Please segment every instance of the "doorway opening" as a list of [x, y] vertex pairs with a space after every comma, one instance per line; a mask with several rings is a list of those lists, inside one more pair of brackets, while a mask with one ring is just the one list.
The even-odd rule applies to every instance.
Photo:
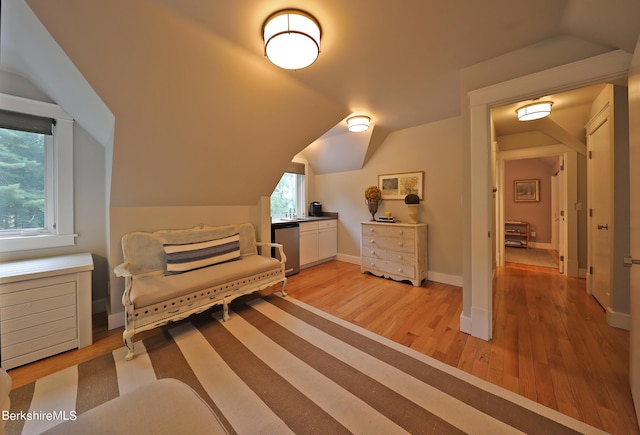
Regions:
[[[491, 108], [513, 103], [552, 92], [564, 91], [599, 83], [626, 78], [630, 59], [630, 55], [619, 50], [597, 56], [468, 92], [469, 100], [470, 149], [469, 156], [469, 180], [473, 180], [468, 189], [469, 206], [467, 210], [470, 221], [470, 230], [465, 239], [470, 248], [464, 273], [463, 299], [464, 303], [461, 319], [461, 330], [482, 339], [491, 340], [493, 328], [492, 320], [493, 304], [492, 292], [496, 236], [491, 220], [495, 218], [490, 192], [492, 187], [492, 155]], [[572, 267], [577, 268], [577, 262], [567, 262], [568, 273], [572, 274]], [[578, 203], [568, 198], [569, 205]], [[575, 206], [569, 208], [568, 212], [575, 210]]]
[[[542, 271], [564, 273], [566, 221], [564, 214], [566, 207], [566, 183], [564, 183], [564, 157], [558, 155], [540, 156], [520, 159], [504, 160], [499, 167], [503, 172], [499, 178], [503, 180], [502, 186], [501, 207], [497, 212], [503, 214], [496, 220], [503, 224], [497, 229], [504, 233], [498, 238], [505, 241], [498, 243], [498, 256], [501, 260], [500, 266], [519, 264], [535, 266]], [[518, 201], [517, 187], [521, 185], [532, 185], [537, 189], [534, 200], [529, 201]]]

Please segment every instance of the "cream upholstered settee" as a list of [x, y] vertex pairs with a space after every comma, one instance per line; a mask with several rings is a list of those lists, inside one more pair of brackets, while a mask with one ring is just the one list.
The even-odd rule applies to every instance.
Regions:
[[[124, 262], [113, 269], [116, 276], [125, 278], [125, 288], [122, 300], [125, 308], [125, 330], [122, 337], [128, 349], [127, 360], [133, 358], [133, 337], [136, 333], [154, 328], [205, 310], [215, 305], [223, 304], [224, 319], [228, 319], [228, 303], [237, 297], [281, 283], [281, 294], [286, 297], [285, 256], [281, 244], [257, 242], [253, 225], [248, 223], [219, 226], [202, 225], [188, 229], [127, 233], [122, 239]], [[259, 247], [269, 254], [272, 248], [279, 248], [280, 260], [258, 253]]]

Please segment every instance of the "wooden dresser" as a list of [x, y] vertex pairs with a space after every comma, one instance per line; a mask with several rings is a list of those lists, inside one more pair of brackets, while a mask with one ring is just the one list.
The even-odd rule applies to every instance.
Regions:
[[370, 273], [377, 276], [382, 276], [396, 280], [408, 280], [415, 286], [420, 286], [422, 281], [427, 278], [427, 224], [384, 223], [374, 222], [361, 222], [361, 271]]

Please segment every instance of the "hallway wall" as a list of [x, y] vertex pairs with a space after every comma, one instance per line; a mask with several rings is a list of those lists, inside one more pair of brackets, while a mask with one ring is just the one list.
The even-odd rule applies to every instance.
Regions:
[[[551, 219], [552, 215], [551, 204], [551, 176], [555, 173], [555, 169], [542, 159], [534, 158], [533, 159], [511, 160], [505, 162], [505, 197], [504, 212], [505, 220], [520, 220], [530, 223], [530, 232], [537, 234], [529, 240], [535, 243], [551, 244]], [[514, 180], [528, 180], [535, 179], [540, 180], [539, 202], [514, 202]]]

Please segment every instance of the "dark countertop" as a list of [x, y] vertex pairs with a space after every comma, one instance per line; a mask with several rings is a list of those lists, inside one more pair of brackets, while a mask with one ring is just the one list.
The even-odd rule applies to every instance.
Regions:
[[323, 211], [322, 216], [307, 216], [291, 218], [272, 218], [272, 224], [282, 224], [294, 222], [307, 222], [314, 221], [327, 220], [338, 219], [338, 213], [324, 212]]

